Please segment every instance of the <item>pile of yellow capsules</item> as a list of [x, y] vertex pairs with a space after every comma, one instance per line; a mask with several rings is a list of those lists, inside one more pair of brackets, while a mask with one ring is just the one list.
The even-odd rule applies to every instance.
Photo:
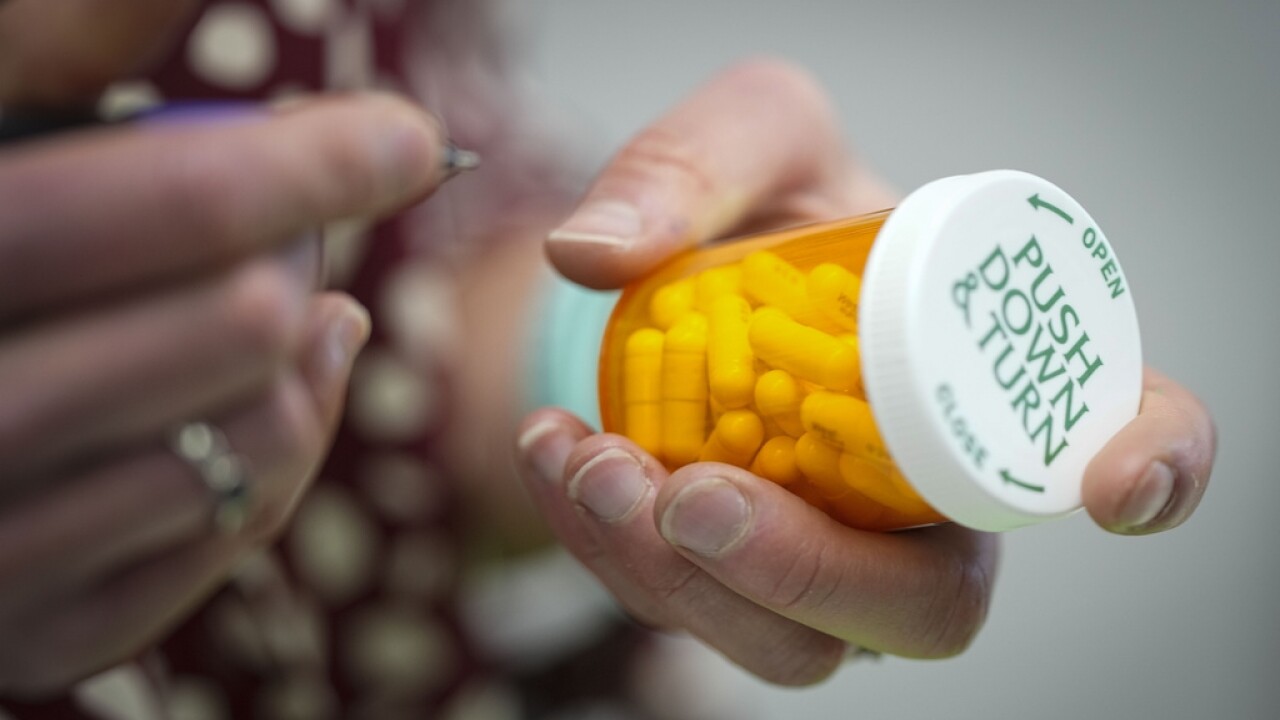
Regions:
[[625, 435], [673, 468], [697, 461], [718, 461], [741, 467], [784, 486], [842, 520], [859, 527], [903, 527], [941, 519], [904, 481], [884, 446], [862, 388], [857, 332], [859, 277], [840, 265], [824, 262], [806, 273], [770, 251], [755, 251], [736, 264], [715, 267], [657, 288], [649, 301], [650, 326], [630, 333], [624, 349], [623, 386]]

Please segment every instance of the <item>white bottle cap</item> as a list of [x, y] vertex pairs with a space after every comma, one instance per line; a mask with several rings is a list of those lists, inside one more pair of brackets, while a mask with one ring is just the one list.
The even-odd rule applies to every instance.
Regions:
[[1062, 516], [1080, 508], [1083, 470], [1105, 443], [1137, 413], [1142, 387], [1141, 345], [1131, 289], [1107, 239], [1085, 210], [1061, 189], [1034, 175], [1004, 170], [948, 178], [929, 183], [909, 195], [888, 218], [876, 240], [864, 271], [859, 322], [865, 388], [889, 451], [909, 481], [936, 510], [959, 523], [984, 531], [1006, 530]]

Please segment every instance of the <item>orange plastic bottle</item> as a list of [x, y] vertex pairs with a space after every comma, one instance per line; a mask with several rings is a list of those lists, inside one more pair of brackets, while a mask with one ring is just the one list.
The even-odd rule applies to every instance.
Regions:
[[[600, 339], [597, 398], [603, 430], [627, 435], [671, 469], [705, 460], [733, 464], [779, 484], [850, 526], [875, 530], [899, 529], [951, 520], [983, 530], [1005, 530], [1069, 514], [1080, 507], [1080, 482], [1089, 459], [1137, 412], [1142, 370], [1136, 315], [1125, 278], [1106, 239], [1082, 207], [1057, 187], [1025, 172], [995, 171], [934, 181], [907, 196], [896, 209], [700, 247], [678, 256], [620, 294], [581, 305], [613, 305]], [[563, 378], [581, 377], [567, 344], [550, 335], [560, 355], [549, 361]], [[574, 321], [564, 333], [583, 333], [592, 323]]]
[[[605, 333], [600, 356], [599, 393], [604, 430], [633, 436], [672, 469], [699, 457], [752, 468], [761, 446], [771, 449], [754, 468], [845, 522], [865, 529], [891, 529], [939, 522], [946, 519], [926, 504], [904, 479], [884, 449], [859, 382], [857, 326], [858, 281], [875, 237], [888, 216], [887, 212], [784, 231], [689, 251], [622, 292]], [[670, 375], [680, 374], [679, 363], [689, 360], [686, 326], [705, 326], [701, 353], [692, 362], [706, 364], [706, 374], [692, 379], [698, 398], [664, 398], [667, 438], [657, 443], [635, 418], [652, 399], [637, 394], [656, 347]], [[778, 417], [779, 385], [780, 379], [794, 390], [788, 418]], [[852, 437], [839, 437], [833, 428], [856, 427]], [[694, 292], [681, 301], [677, 297], [691, 284]], [[636, 355], [636, 346], [647, 346], [650, 356]], [[666, 325], [664, 341], [657, 340]]]

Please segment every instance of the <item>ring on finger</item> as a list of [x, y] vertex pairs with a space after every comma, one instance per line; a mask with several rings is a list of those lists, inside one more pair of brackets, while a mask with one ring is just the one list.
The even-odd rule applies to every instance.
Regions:
[[196, 421], [184, 424], [174, 430], [170, 438], [170, 449], [181, 459], [192, 468], [214, 497], [214, 523], [222, 532], [233, 533], [238, 532], [246, 520], [249, 502], [249, 485], [248, 468], [244, 458], [233, 451], [225, 436], [219, 429], [207, 422]]

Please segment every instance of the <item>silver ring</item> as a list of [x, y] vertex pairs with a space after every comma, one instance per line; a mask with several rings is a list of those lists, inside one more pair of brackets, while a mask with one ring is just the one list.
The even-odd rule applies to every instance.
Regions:
[[178, 427], [171, 435], [169, 444], [172, 451], [192, 468], [211, 492], [215, 500], [214, 523], [222, 532], [235, 533], [242, 528], [247, 517], [250, 491], [247, 465], [243, 458], [232, 450], [223, 432], [207, 422], [191, 422]]

